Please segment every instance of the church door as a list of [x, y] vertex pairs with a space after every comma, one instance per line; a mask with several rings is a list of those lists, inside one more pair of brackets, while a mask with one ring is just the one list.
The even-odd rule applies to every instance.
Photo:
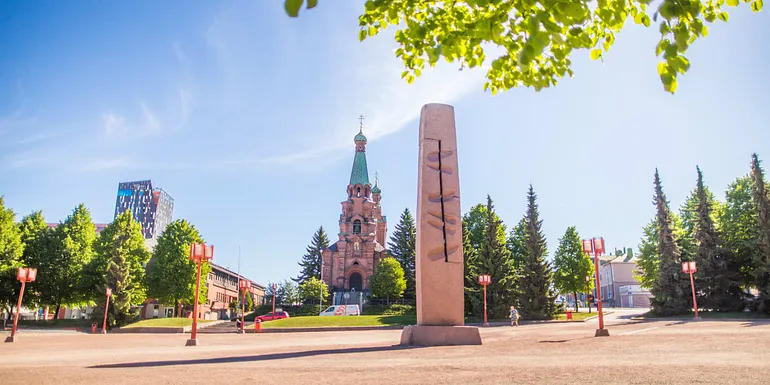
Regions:
[[362, 281], [362, 277], [360, 273], [355, 272], [350, 275], [349, 280], [349, 290], [355, 289], [355, 291], [360, 292], [362, 291], [362, 287], [363, 283]]

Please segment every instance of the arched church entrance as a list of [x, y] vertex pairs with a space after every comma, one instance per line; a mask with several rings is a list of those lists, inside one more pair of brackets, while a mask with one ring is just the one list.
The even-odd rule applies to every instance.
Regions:
[[349, 280], [349, 290], [351, 290], [355, 289], [356, 292], [360, 292], [362, 291], [363, 283], [363, 279], [361, 274], [357, 272], [354, 272], [350, 275]]

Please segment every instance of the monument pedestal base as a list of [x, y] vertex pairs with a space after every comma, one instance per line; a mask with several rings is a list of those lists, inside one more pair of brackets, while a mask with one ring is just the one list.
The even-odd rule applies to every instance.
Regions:
[[405, 346], [436, 346], [459, 345], [481, 345], [482, 341], [478, 327], [464, 326], [435, 326], [413, 325], [404, 327], [402, 332], [400, 345]]
[[197, 346], [198, 344], [198, 343], [197, 339], [188, 339], [185, 346]]
[[595, 336], [596, 337], [606, 337], [610, 336], [608, 329], [596, 329]]

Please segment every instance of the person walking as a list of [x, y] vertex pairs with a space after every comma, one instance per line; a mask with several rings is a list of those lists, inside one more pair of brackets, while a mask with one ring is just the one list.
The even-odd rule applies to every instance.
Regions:
[[511, 325], [513, 328], [514, 324], [517, 328], [518, 326], [518, 321], [520, 317], [519, 313], [515, 306], [511, 306], [510, 308], [510, 312], [509, 316], [511, 319]]

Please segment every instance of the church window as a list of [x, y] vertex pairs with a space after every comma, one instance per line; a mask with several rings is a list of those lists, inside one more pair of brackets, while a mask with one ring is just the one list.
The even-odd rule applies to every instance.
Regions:
[[361, 232], [361, 221], [357, 219], [357, 220], [354, 221], [353, 226], [353, 234], [360, 234]]
[[361, 195], [361, 189], [359, 186], [357, 189], [357, 197], [360, 197]]

